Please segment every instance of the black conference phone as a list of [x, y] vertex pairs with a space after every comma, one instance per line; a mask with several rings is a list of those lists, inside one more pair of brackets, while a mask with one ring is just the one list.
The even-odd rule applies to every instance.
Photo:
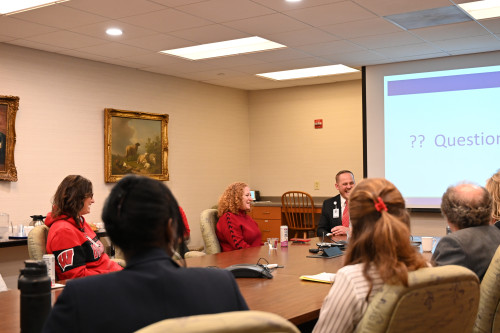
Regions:
[[272, 279], [273, 276], [268, 268], [262, 265], [248, 264], [237, 264], [224, 268], [229, 271], [233, 274], [235, 278], [263, 278]]

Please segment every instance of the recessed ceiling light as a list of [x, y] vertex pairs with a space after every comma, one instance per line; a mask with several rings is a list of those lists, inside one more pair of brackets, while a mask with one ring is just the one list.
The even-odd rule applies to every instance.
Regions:
[[110, 28], [106, 30], [106, 34], [113, 36], [119, 36], [123, 34], [123, 31], [121, 29], [117, 28]]
[[358, 72], [359, 70], [340, 64], [336, 64], [338, 65], [334, 65], [315, 67], [275, 72], [257, 74], [257, 76], [263, 77], [275, 80], [286, 80], [303, 78], [324, 76], [342, 74], [354, 72]]
[[160, 51], [162, 53], [176, 56], [192, 60], [196, 60], [233, 55], [238, 54], [257, 52], [287, 47], [284, 45], [280, 44], [255, 36], [254, 37], [250, 37], [226, 41], [206, 44], [176, 49]]
[[286, 0], [286, 2], [300, 2], [303, 0]]
[[8, 1], [4, 0], [0, 2], [0, 14], [10, 15], [13, 14], [42, 7], [52, 5], [58, 3], [69, 1], [70, 0], [61, 0], [57, 1], [51, 0], [52, 1], [42, 0], [12, 0]]
[[476, 20], [485, 19], [489, 18], [500, 17], [500, 0], [484, 0], [483, 1], [479, 1], [464, 3], [457, 5], [461, 8]]

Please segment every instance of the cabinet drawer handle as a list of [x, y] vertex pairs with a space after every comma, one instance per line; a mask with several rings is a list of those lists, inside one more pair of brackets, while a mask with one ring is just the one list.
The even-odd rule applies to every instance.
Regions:
[[272, 230], [262, 230], [265, 232], [270, 232]]
[[270, 214], [270, 212], [263, 212], [263, 214]]

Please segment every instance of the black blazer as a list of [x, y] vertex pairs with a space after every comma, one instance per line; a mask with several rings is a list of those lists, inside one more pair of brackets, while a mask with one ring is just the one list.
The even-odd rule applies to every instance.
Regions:
[[[341, 204], [341, 197], [339, 193], [337, 196], [328, 199], [323, 202], [322, 211], [318, 225], [317, 232], [317, 237], [322, 237], [324, 231], [324, 234], [330, 233], [332, 228], [336, 226], [342, 225], [342, 213], [343, 215]], [[333, 216], [333, 210], [335, 207], [339, 209], [339, 217], [335, 218]], [[336, 201], [336, 205], [334, 204]]]
[[44, 328], [43, 332], [133, 332], [150, 324], [169, 318], [243, 310], [249, 309], [231, 272], [215, 268], [181, 268], [162, 249], [154, 249], [130, 260], [123, 271], [72, 280], [68, 282], [51, 312]]

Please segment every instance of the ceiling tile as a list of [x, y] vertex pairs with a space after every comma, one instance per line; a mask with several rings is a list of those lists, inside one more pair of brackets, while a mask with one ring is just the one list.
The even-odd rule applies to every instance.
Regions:
[[218, 24], [213, 24], [191, 29], [187, 29], [171, 32], [170, 34], [177, 37], [197, 43], [203, 44], [229, 40], [242, 38], [251, 36], [248, 34], [240, 31]]
[[248, 54], [246, 56], [265, 62], [271, 62], [286, 61], [292, 59], [298, 59], [306, 57], [309, 57], [309, 55], [299, 50], [288, 48], [284, 48], [280, 49], [272, 50], [269, 51], [259, 52]]
[[359, 67], [363, 65], [368, 62], [377, 61], [381, 61], [383, 60], [388, 61], [388, 58], [376, 52], [370, 50], [366, 50], [362, 51], [356, 51], [354, 52], [338, 53], [321, 56], [335, 64], [343, 64], [349, 66]]
[[449, 0], [352, 0], [366, 9], [371, 11], [379, 16], [383, 16], [401, 13], [411, 12], [416, 11], [435, 8], [443, 7], [453, 5]]
[[15, 40], [8, 41], [9, 45], [10, 44], [41, 50], [51, 52], [58, 52], [64, 50], [64, 48], [46, 44], [36, 42], [22, 39], [19, 39]]
[[27, 11], [12, 15], [14, 18], [53, 27], [64, 29], [90, 24], [106, 20], [104, 17], [60, 5], [52, 5], [33, 10]]
[[295, 2], [289, 2], [282, 0], [253, 0], [253, 1], [262, 5], [278, 11], [282, 11], [284, 12], [297, 9], [304, 8], [312, 7], [339, 2], [346, 1], [344, 0], [311, 0]]
[[[139, 27], [126, 23], [114, 20], [108, 20], [89, 25], [81, 26], [69, 29], [68, 30], [85, 35], [99, 38], [110, 41], [114, 41], [119, 42], [130, 39], [133, 39], [150, 35], [157, 34], [157, 32], [152, 30]], [[108, 28], [120, 28], [124, 33], [120, 36], [110, 36], [105, 33]]]
[[151, 35], [139, 38], [120, 41], [121, 43], [149, 50], [158, 52], [164, 50], [179, 48], [185, 47], [192, 46], [192, 42], [187, 40], [175, 37], [170, 35], [157, 33], [159, 34]]
[[35, 23], [20, 20], [16, 19], [12, 16], [0, 16], [0, 30], [3, 35], [20, 38], [56, 31], [56, 28], [46, 26]]
[[366, 10], [354, 3], [349, 1], [344, 1], [331, 4], [307, 8], [288, 11], [287, 14], [292, 17], [316, 27], [325, 26], [345, 22], [367, 19], [376, 17], [374, 14]]
[[500, 49], [500, 41], [494, 37], [490, 35], [486, 36], [481, 36], [462, 38], [452, 39], [441, 41], [437, 41], [433, 42], [433, 44], [445, 51], [451, 52], [452, 51], [466, 50], [475, 49], [479, 48], [485, 50], [496, 50]]
[[78, 48], [77, 50], [88, 53], [93, 54], [100, 55], [111, 58], [121, 58], [150, 53], [150, 51], [145, 50], [138, 48], [122, 44], [116, 43], [107, 43], [105, 44]]
[[489, 35], [489, 32], [474, 21], [468, 21], [470, 22], [465, 22], [440, 26], [417, 29], [412, 30], [411, 33], [418, 36], [423, 39], [430, 41], [434, 41], [466, 37], [485, 35]]
[[272, 34], [306, 29], [310, 26], [287, 16], [282, 14], [272, 14], [270, 15], [262, 16], [253, 18], [228, 22], [223, 25], [257, 36], [261, 36], [267, 34]]
[[102, 44], [106, 44], [106, 41], [101, 39], [91, 37], [71, 32], [69, 31], [61, 30], [55, 32], [29, 37], [24, 39], [36, 42], [55, 46], [60, 47], [66, 49], [72, 49]]
[[130, 16], [137, 15], [159, 10], [166, 9], [163, 5], [146, 0], [125, 0], [127, 5], [124, 5], [124, 0], [72, 0], [59, 5], [68, 7], [110, 18], [115, 19]]
[[386, 47], [392, 47], [400, 45], [417, 44], [423, 41], [407, 32], [398, 32], [394, 33], [380, 35], [355, 38], [351, 39], [351, 41], [361, 46], [363, 46], [369, 49], [376, 49]]
[[495, 18], [497, 19], [493, 19], [483, 20], [479, 21], [482, 25], [493, 33], [497, 34], [500, 33], [500, 18]]
[[262, 37], [287, 46], [292, 47], [304, 45], [320, 43], [334, 41], [339, 39], [338, 37], [326, 32], [319, 29], [313, 28], [307, 28], [307, 29], [285, 32], [274, 34], [268, 34], [262, 35]]
[[441, 52], [442, 50], [426, 43], [417, 44], [409, 45], [394, 47], [380, 48], [376, 49], [377, 52], [385, 56], [392, 58], [410, 57], [416, 55], [429, 55]]
[[145, 14], [137, 15], [120, 19], [120, 21], [128, 23], [159, 32], [168, 32], [213, 24], [210, 21], [187, 14], [174, 9], [167, 9], [165, 10], [157, 11]]
[[199, 2], [184, 6], [176, 7], [179, 10], [189, 14], [201, 17], [219, 23], [237, 20], [275, 13], [275, 11], [248, 0], [240, 0], [236, 1], [232, 0], [210, 0], [208, 1]]
[[341, 41], [336, 41], [325, 43], [314, 44], [302, 46], [297, 47], [297, 49], [301, 50], [309, 54], [320, 56], [338, 53], [352, 52], [356, 51], [360, 51], [364, 50], [364, 48], [352, 43], [347, 41], [339, 40]]
[[322, 29], [342, 38], [352, 38], [368, 36], [373, 35], [386, 34], [396, 32], [400, 32], [404, 30], [391, 23], [381, 18], [371, 18], [371, 19], [347, 22], [333, 25], [323, 26]]

